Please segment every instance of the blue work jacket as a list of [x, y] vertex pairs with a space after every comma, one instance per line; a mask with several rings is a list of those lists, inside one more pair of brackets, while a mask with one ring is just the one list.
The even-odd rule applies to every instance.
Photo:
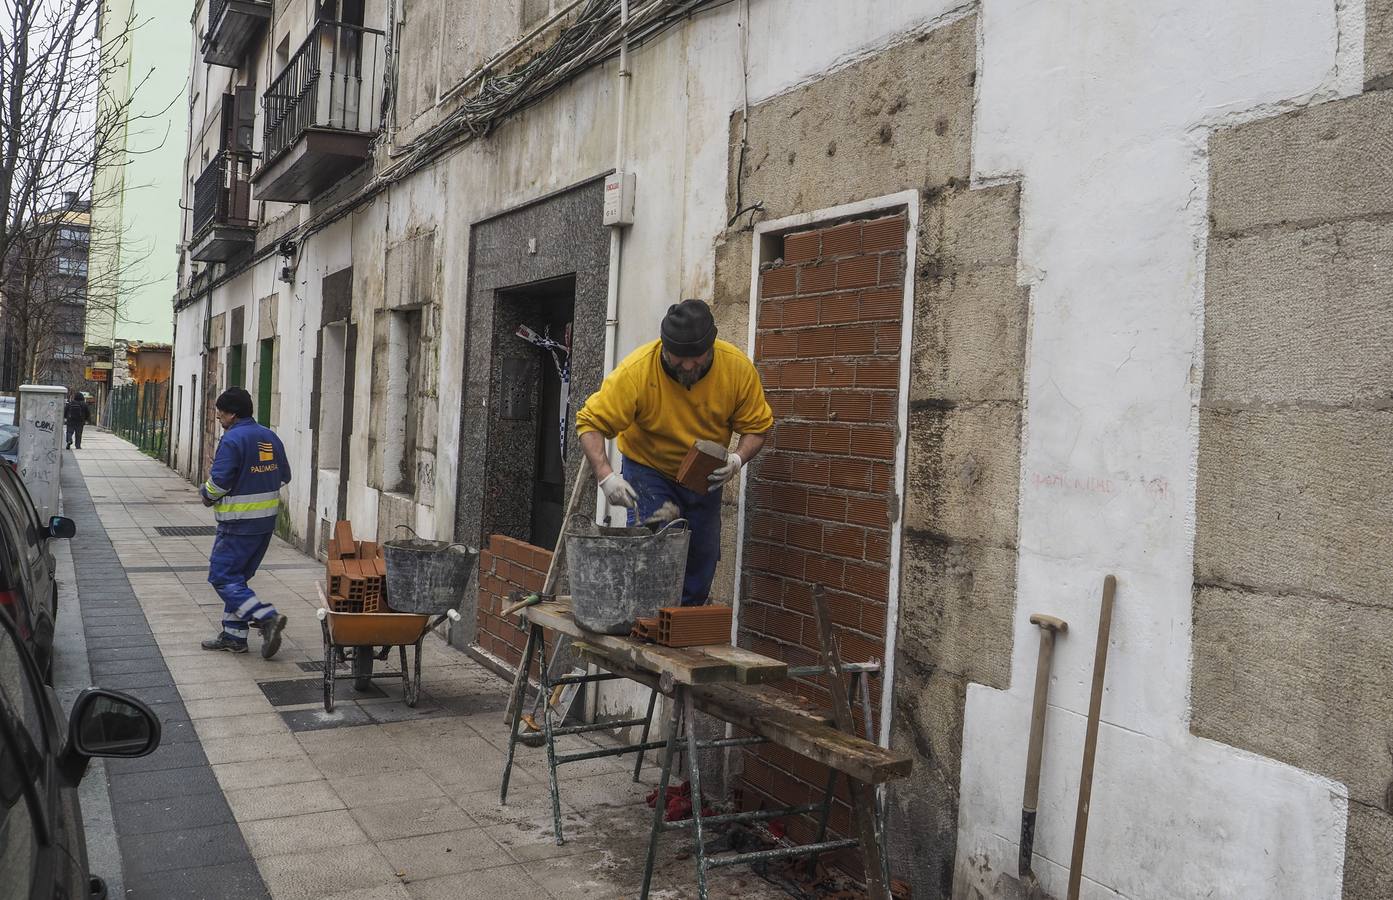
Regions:
[[274, 531], [279, 507], [279, 488], [292, 480], [290, 469], [282, 442], [272, 431], [250, 418], [240, 418], [227, 428], [218, 447], [208, 478], [199, 491], [205, 498], [212, 501], [215, 518], [221, 531], [236, 534], [266, 534]]

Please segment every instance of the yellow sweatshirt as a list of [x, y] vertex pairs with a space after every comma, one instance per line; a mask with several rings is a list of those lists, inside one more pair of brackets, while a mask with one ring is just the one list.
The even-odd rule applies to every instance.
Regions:
[[608, 438], [618, 438], [619, 449], [627, 457], [675, 479], [684, 457], [697, 439], [708, 439], [726, 447], [733, 433], [746, 434], [765, 433], [774, 423], [756, 367], [738, 348], [722, 340], [715, 341], [713, 365], [706, 375], [688, 390], [665, 372], [661, 358], [661, 342], [657, 340], [637, 348], [606, 378], [600, 390], [590, 396], [577, 415], [577, 433], [598, 432]]

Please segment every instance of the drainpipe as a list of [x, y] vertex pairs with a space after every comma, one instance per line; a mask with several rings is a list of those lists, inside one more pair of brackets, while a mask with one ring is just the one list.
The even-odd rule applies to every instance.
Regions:
[[[622, 256], [623, 225], [611, 225], [605, 329], [604, 370], [606, 375], [615, 369], [617, 352], [618, 307]], [[614, 167], [617, 172], [624, 172], [626, 153], [626, 117], [628, 88], [631, 78], [628, 56], [629, 44], [627, 31], [629, 22], [629, 0], [619, 0], [621, 30], [616, 103], [616, 138]], [[583, 719], [588, 722], [596, 722], [598, 715], [598, 690], [587, 689]], [[596, 522], [605, 523], [609, 517], [609, 507], [603, 492], [597, 488]], [[592, 663], [586, 666], [587, 674], [596, 674], [597, 667]], [[618, 464], [612, 444], [608, 451], [613, 464]]]
[[[617, 348], [618, 309], [622, 258], [623, 225], [611, 225], [605, 329], [604, 372], [607, 376], [616, 366]], [[628, 56], [629, 44], [627, 31], [629, 22], [629, 0], [619, 0], [621, 30], [616, 92], [616, 136], [614, 169], [623, 173], [626, 160], [626, 119], [628, 89], [631, 79]], [[597, 489], [597, 521], [602, 523], [609, 517], [609, 508], [602, 492]], [[614, 450], [611, 445], [610, 456], [616, 463]]]

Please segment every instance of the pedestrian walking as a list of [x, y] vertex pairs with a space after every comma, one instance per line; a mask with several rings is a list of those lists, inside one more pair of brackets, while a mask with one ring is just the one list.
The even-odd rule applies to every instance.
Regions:
[[90, 419], [90, 412], [83, 394], [80, 390], [73, 390], [69, 400], [64, 407], [65, 437], [65, 446], [68, 450], [73, 448], [75, 443], [76, 449], [81, 449], [83, 430]]
[[[759, 453], [774, 422], [757, 369], [742, 350], [716, 338], [717, 328], [708, 305], [692, 298], [670, 307], [661, 324], [661, 338], [639, 347], [610, 374], [577, 414], [577, 429], [584, 452], [609, 504], [629, 508], [629, 524], [646, 520], [668, 504], [675, 505], [691, 532], [682, 596], [683, 606], [706, 604], [720, 553], [722, 487]], [[677, 483], [678, 468], [696, 441], [705, 439], [727, 448], [733, 434], [741, 435], [736, 450], [727, 452], [725, 463], [708, 477], [708, 491], [702, 495]], [[604, 439], [617, 437], [622, 457], [622, 472], [614, 472], [605, 453]]]
[[233, 386], [222, 393], [215, 402], [215, 418], [224, 431], [207, 480], [200, 489], [204, 504], [213, 508], [217, 526], [209, 564], [208, 580], [225, 603], [222, 630], [215, 638], [201, 642], [203, 650], [247, 653], [249, 628], [258, 628], [262, 633], [261, 655], [268, 660], [277, 652], [287, 620], [274, 606], [259, 599], [249, 585], [269, 547], [278, 516], [280, 487], [292, 480], [282, 441], [269, 429], [254, 421], [252, 399], [245, 389]]

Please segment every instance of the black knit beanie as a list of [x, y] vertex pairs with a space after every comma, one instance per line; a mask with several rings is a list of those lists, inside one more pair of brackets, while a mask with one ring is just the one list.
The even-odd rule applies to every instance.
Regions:
[[251, 397], [248, 391], [240, 387], [231, 387], [221, 393], [215, 402], [216, 409], [233, 414], [237, 418], [250, 418], [253, 414], [253, 405]]
[[674, 357], [700, 357], [711, 349], [716, 338], [717, 331], [711, 311], [707, 304], [698, 299], [687, 299], [670, 307], [661, 324], [661, 335], [663, 348]]

